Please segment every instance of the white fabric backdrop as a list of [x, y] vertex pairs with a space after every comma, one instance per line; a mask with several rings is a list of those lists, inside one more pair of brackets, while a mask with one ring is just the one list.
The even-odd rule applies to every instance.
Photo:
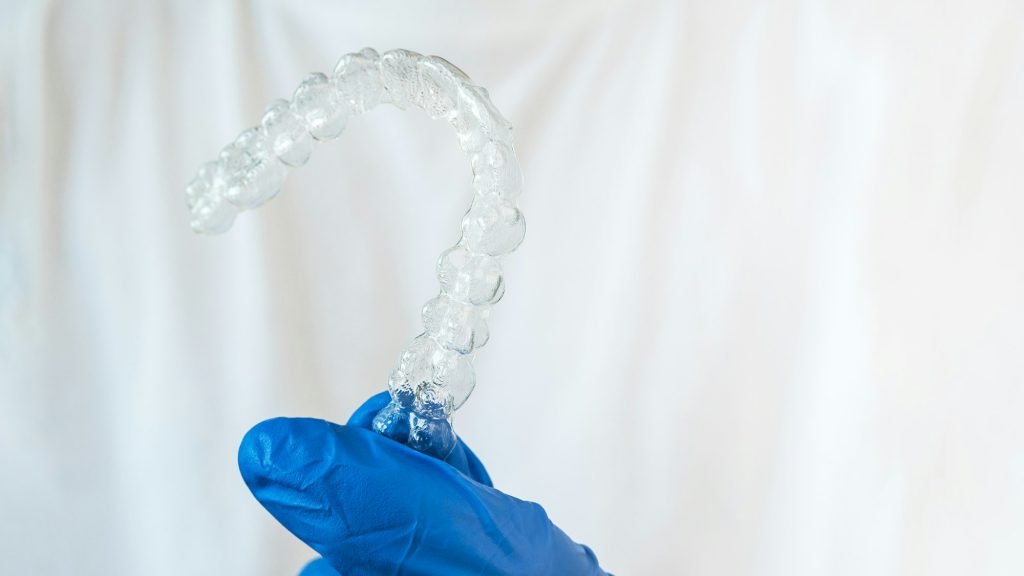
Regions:
[[381, 110], [363, 118], [292, 177], [280, 199], [241, 218], [224, 238], [195, 237], [187, 227], [181, 188], [196, 167], [257, 118], [269, 98], [287, 96], [309, 70], [330, 70], [339, 55], [368, 45], [442, 54], [484, 85], [514, 124], [526, 176], [527, 242], [508, 262], [508, 293], [493, 315], [493, 339], [478, 357], [478, 389], [456, 422], [504, 491], [542, 503], [569, 535], [594, 547], [606, 568], [622, 574], [780, 575], [1021, 574], [1024, 570], [1024, 23], [1020, 3], [995, 1], [707, 2], [209, 2], [8, 2], [0, 19], [0, 129], [0, 572], [14, 574], [292, 574], [313, 554], [273, 522], [246, 491], [234, 465], [237, 443], [250, 425], [273, 415], [309, 415], [341, 420], [366, 397], [380, 389], [402, 344], [417, 333], [419, 306], [435, 293], [434, 258], [456, 238], [457, 222], [470, 198], [468, 167], [449, 128], [416, 112]]

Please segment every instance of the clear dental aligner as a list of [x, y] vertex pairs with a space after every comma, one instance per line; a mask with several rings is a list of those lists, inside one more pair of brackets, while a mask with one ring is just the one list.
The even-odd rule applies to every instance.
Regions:
[[348, 120], [386, 102], [403, 109], [416, 106], [433, 118], [446, 120], [455, 128], [461, 147], [470, 159], [476, 195], [462, 222], [462, 238], [440, 256], [436, 269], [441, 292], [421, 310], [425, 330], [406, 347], [388, 381], [391, 402], [374, 418], [374, 430], [436, 457], [446, 458], [457, 442], [451, 423], [451, 414], [467, 400], [475, 385], [473, 352], [487, 342], [489, 308], [502, 297], [505, 287], [500, 260], [517, 248], [525, 236], [525, 221], [515, 202], [522, 188], [522, 176], [513, 147], [511, 126], [494, 107], [486, 90], [473, 84], [462, 71], [438, 56], [425, 56], [405, 50], [392, 50], [381, 55], [369, 48], [342, 57], [331, 76], [314, 72], [299, 85], [290, 101], [276, 100], [269, 104], [259, 125], [246, 130], [220, 152], [218, 159], [203, 165], [185, 191], [194, 231], [216, 235], [230, 228], [238, 212], [257, 207], [277, 195], [290, 169], [306, 164], [315, 143], [332, 140], [342, 133]]

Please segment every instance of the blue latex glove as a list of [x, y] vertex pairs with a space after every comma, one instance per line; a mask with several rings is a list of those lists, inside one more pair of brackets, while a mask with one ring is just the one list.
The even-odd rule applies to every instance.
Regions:
[[549, 520], [541, 505], [516, 499], [493, 488], [484, 466], [461, 440], [445, 462], [429, 457], [369, 430], [373, 417], [390, 400], [385, 392], [364, 402], [344, 427], [323, 420], [280, 418], [263, 421], [247, 433], [240, 446], [238, 459], [242, 476], [256, 498], [285, 527], [323, 556], [303, 569], [302, 575], [482, 575], [604, 575], [591, 549], [575, 543]]

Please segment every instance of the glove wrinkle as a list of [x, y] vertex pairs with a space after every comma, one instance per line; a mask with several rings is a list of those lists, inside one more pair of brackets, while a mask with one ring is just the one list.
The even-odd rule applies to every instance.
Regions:
[[346, 575], [353, 570], [351, 563], [353, 556], [349, 551], [353, 549], [361, 550], [361, 556], [373, 559], [371, 574], [399, 574], [405, 559], [404, 553], [396, 560], [392, 560], [396, 549], [410, 550], [413, 541], [415, 526], [398, 528], [399, 531], [390, 531], [386, 529], [369, 531], [359, 534], [353, 534], [340, 539], [344, 541], [342, 546], [340, 541], [329, 541], [312, 547], [333, 565], [335, 569]]
[[414, 554], [419, 545], [420, 540], [418, 534], [419, 522], [414, 519], [412, 527], [410, 527], [411, 535], [405, 548], [400, 552], [399, 557], [395, 565], [395, 574], [401, 573], [407, 562]]

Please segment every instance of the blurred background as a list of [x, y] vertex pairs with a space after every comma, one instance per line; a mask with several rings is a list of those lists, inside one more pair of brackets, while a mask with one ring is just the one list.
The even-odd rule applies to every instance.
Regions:
[[526, 178], [527, 241], [507, 262], [508, 293], [492, 314], [492, 341], [477, 356], [478, 389], [456, 418], [456, 428], [486, 463], [498, 489], [543, 504], [555, 522], [617, 574], [766, 575], [1022, 574], [1024, 565], [1024, 10], [1018, 1], [824, 1], [298, 2], [59, 2], [6, 0], [0, 19], [0, 570], [10, 574], [293, 574], [314, 554], [273, 521], [250, 495], [236, 469], [237, 442], [253, 423], [280, 414], [344, 420], [363, 399], [381, 390], [402, 346], [419, 332], [419, 307], [437, 292], [433, 263], [453, 241], [472, 193], [468, 166], [448, 125], [386, 106], [352, 122], [340, 140], [320, 148], [269, 206], [242, 215], [228, 235], [201, 238], [190, 231], [182, 191], [195, 169], [259, 117], [269, 99], [288, 96], [309, 71], [331, 71], [338, 56], [368, 46], [443, 55], [485, 87], [513, 125]]

